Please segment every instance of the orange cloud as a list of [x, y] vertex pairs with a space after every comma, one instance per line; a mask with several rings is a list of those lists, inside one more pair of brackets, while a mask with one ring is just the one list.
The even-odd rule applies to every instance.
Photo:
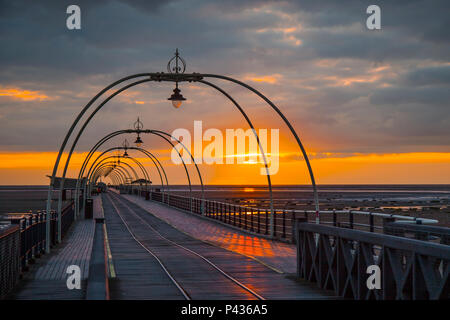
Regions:
[[20, 88], [0, 88], [0, 96], [6, 96], [25, 101], [32, 101], [37, 100], [41, 101], [46, 100], [50, 100], [50, 99], [46, 94], [42, 93], [39, 91], [34, 91], [24, 90]]
[[283, 77], [279, 74], [273, 74], [275, 75], [257, 76], [248, 76], [244, 78], [247, 80], [249, 80], [255, 82], [262, 82], [272, 84], [278, 83], [277, 82]]

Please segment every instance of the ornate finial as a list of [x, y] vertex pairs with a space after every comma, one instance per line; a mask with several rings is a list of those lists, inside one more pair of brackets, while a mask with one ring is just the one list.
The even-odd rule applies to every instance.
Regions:
[[177, 74], [181, 73], [182, 74], [185, 72], [186, 68], [186, 63], [182, 57], [179, 54], [178, 47], [175, 52], [175, 55], [169, 61], [167, 65], [167, 70], [169, 73], [173, 73]]
[[138, 116], [136, 123], [135, 121], [134, 126], [135, 130], [139, 131], [138, 132], [138, 133], [142, 130], [143, 126], [143, 124], [140, 120]]
[[129, 144], [127, 140], [128, 139], [125, 139], [122, 145], [126, 150], [129, 146]]

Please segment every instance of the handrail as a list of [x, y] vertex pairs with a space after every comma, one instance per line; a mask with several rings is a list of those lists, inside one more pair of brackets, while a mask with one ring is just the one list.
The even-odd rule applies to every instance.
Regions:
[[415, 253], [434, 257], [442, 259], [450, 259], [450, 246], [408, 238], [400, 237], [391, 235], [374, 233], [352, 229], [340, 228], [312, 223], [298, 221], [297, 226], [297, 230], [324, 234], [349, 240], [357, 241], [380, 246], [387, 246], [394, 249], [403, 250], [410, 250], [415, 252]]
[[297, 277], [311, 282], [315, 282], [319, 288], [331, 290], [338, 296], [351, 299], [364, 300], [374, 299], [381, 300], [398, 300], [449, 299], [448, 275], [450, 271], [450, 246], [436, 243], [390, 235], [310, 223], [305, 219], [296, 219], [297, 253]]

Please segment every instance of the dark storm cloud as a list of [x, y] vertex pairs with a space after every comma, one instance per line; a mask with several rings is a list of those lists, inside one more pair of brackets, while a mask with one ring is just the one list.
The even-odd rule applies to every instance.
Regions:
[[[410, 147], [409, 151], [419, 151], [433, 145], [438, 150], [449, 149], [450, 117], [448, 110], [450, 79], [450, 29], [448, 14], [450, 7], [449, 1], [376, 1], [382, 11], [382, 31], [369, 31], [365, 28], [366, 8], [372, 1], [349, 0], [345, 1], [240, 1], [236, 0], [210, 1], [54, 1], [0, 1], [0, 89], [9, 88], [37, 91], [50, 96], [47, 100], [24, 101], [17, 98], [0, 96], [0, 134], [3, 148], [54, 149], [78, 110], [103, 86], [125, 75], [146, 71], [164, 71], [165, 65], [177, 46], [188, 61], [188, 70], [227, 74], [250, 81], [275, 100], [301, 130], [306, 139], [323, 141], [327, 148], [352, 152], [371, 151], [381, 152]], [[148, 110], [135, 104], [135, 100], [164, 101], [167, 97], [168, 87], [146, 85], [139, 88], [136, 96], [124, 97], [112, 103], [96, 121], [96, 125], [86, 132], [87, 137], [96, 137], [132, 121], [137, 113], [146, 118], [148, 124], [174, 129], [185, 122], [171, 110], [155, 115], [154, 108], [164, 107], [164, 103], [154, 103]], [[192, 90], [191, 117], [214, 119], [217, 110], [196, 105], [195, 97], [202, 98], [206, 105], [214, 105], [217, 100], [211, 90], [204, 93]], [[82, 31], [68, 31], [65, 24], [66, 8], [71, 4], [80, 5], [82, 13]], [[275, 83], [253, 82], [253, 77], [274, 77]], [[242, 101], [250, 106], [254, 104], [250, 97], [242, 97]], [[122, 115], [123, 104], [127, 105], [129, 113]], [[234, 95], [240, 91], [230, 86]]]

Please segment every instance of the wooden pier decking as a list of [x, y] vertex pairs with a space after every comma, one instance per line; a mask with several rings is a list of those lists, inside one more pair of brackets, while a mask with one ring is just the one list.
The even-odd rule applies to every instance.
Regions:
[[[209, 244], [177, 229], [157, 216], [170, 214], [165, 206], [159, 205], [148, 208], [144, 208], [118, 194], [110, 192], [94, 198], [94, 217], [104, 215], [108, 242], [112, 259], [111, 266], [115, 273], [109, 281], [110, 299], [157, 299], [161, 300], [196, 299], [218, 300], [225, 299], [335, 299], [332, 293], [317, 289], [314, 285], [303, 281], [295, 280], [292, 274], [277, 272], [251, 257], [232, 250]], [[14, 292], [10, 295], [9, 299], [85, 299], [95, 222], [91, 220], [77, 220], [61, 244], [49, 255], [45, 255], [27, 272]], [[72, 264], [79, 265], [82, 271], [82, 289], [69, 290], [66, 285], [66, 268]], [[240, 242], [240, 246], [260, 246], [261, 242], [255, 240]], [[226, 231], [236, 235], [226, 234], [236, 239], [243, 236], [231, 229]], [[187, 213], [177, 212], [183, 214], [176, 218], [180, 219]], [[271, 250], [261, 251], [257, 251], [269, 254]], [[193, 223], [189, 219], [183, 223]], [[201, 232], [202, 224], [196, 232]]]
[[[24, 274], [24, 278], [20, 281], [17, 287], [9, 297], [9, 299], [44, 300], [48, 300], [84, 299], [85, 293], [85, 283], [88, 276], [90, 259], [94, 232], [94, 220], [81, 220], [74, 223], [66, 236], [58, 246], [53, 249], [51, 253], [36, 260], [35, 264], [31, 266], [30, 270]], [[80, 291], [76, 289], [70, 290], [67, 288], [66, 281], [68, 275], [66, 271], [69, 265], [78, 265], [81, 270], [81, 277], [82, 283]]]
[[[326, 299], [335, 298], [332, 294], [319, 290], [309, 283], [292, 279], [285, 274], [281, 274], [250, 258], [240, 254], [211, 245], [196, 239], [176, 229], [139, 206], [125, 199], [121, 195], [112, 194], [104, 196], [105, 217], [108, 233], [117, 279], [112, 281], [118, 284], [111, 287], [111, 297], [122, 299], [128, 297], [139, 299], [145, 299], [155, 295], [158, 299], [172, 298], [171, 292], [163, 291], [163, 295], [158, 294], [162, 284], [166, 289], [174, 286], [167, 277], [162, 276], [154, 259], [151, 265], [151, 257], [142, 246], [138, 248], [124, 222], [139, 241], [157, 256], [171, 274], [193, 299], [256, 299], [196, 255], [178, 246], [180, 245], [206, 258], [222, 270], [242, 284], [254, 291], [265, 299]], [[130, 286], [131, 283], [139, 284], [139, 286]], [[120, 216], [116, 213], [120, 210]], [[176, 298], [182, 298], [179, 294]], [[133, 251], [128, 250], [133, 247]]]

